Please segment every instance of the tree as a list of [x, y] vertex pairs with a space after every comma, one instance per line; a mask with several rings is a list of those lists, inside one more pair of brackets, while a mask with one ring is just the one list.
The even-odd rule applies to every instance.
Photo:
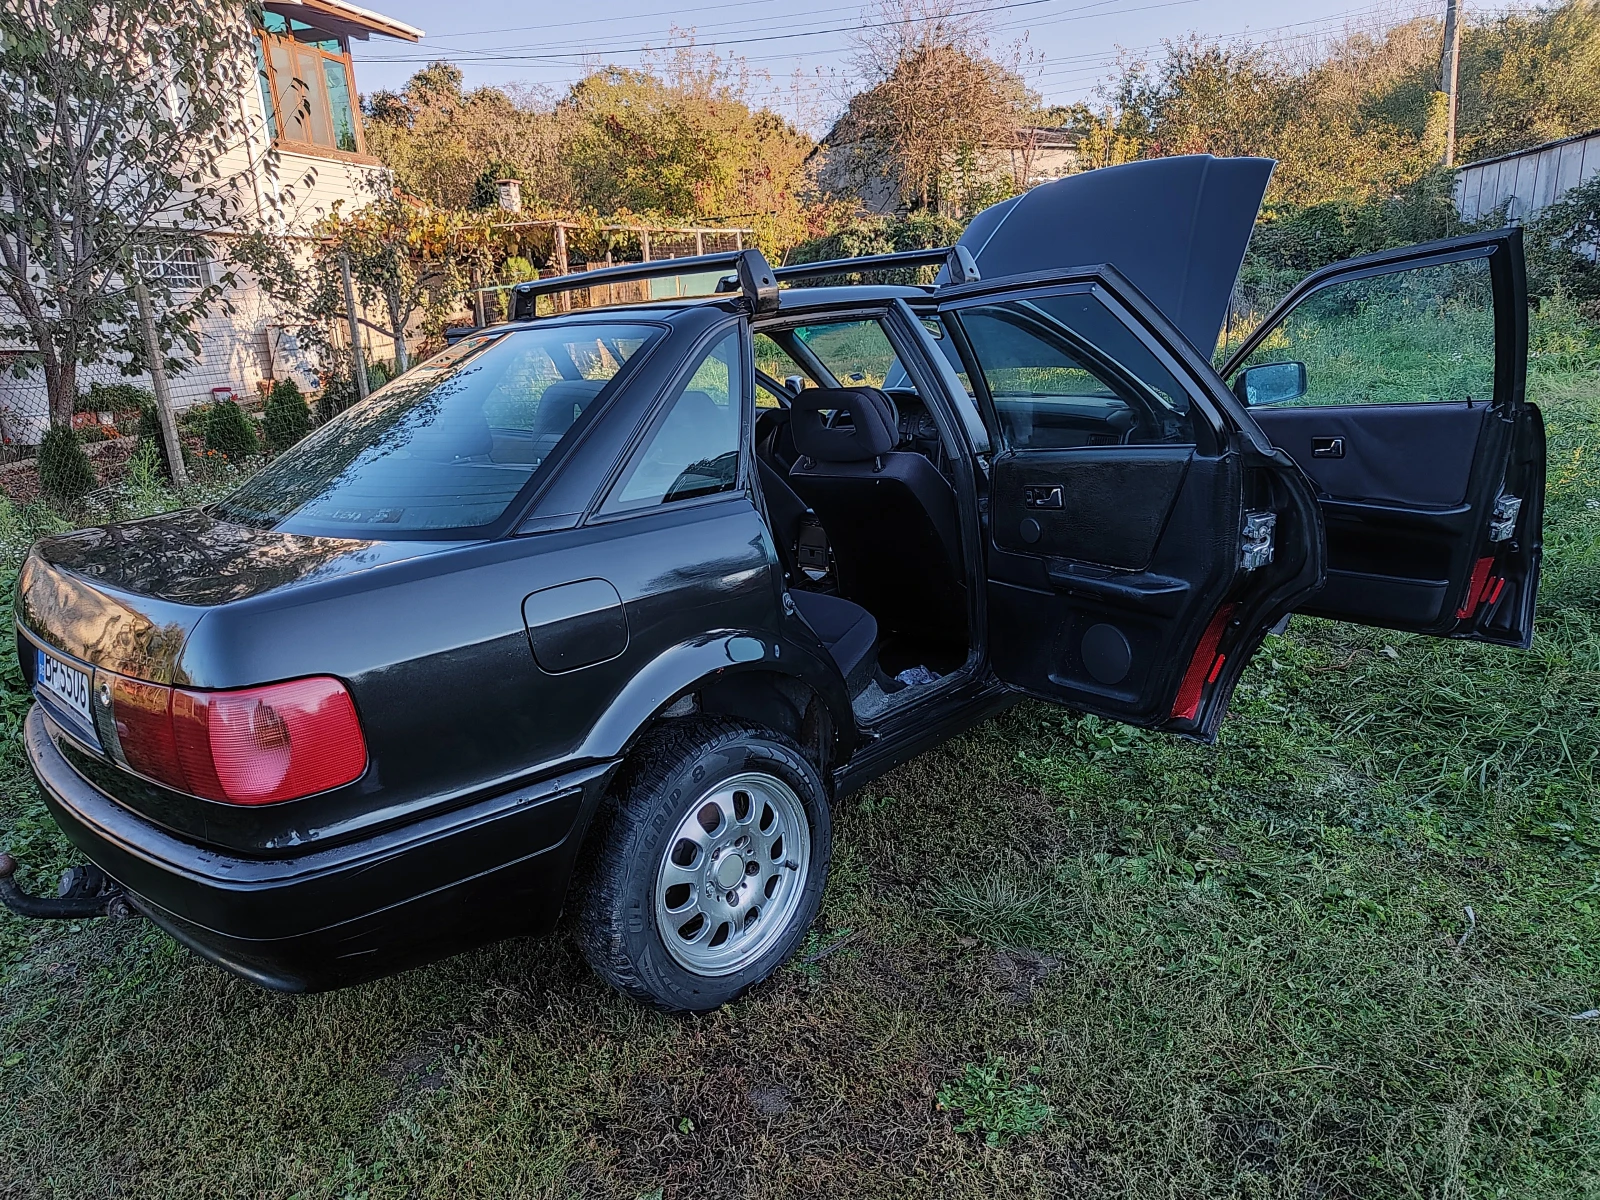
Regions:
[[647, 58], [641, 68], [608, 67], [577, 82], [556, 108], [561, 125], [561, 156], [571, 179], [574, 203], [601, 213], [642, 213], [677, 221], [734, 221], [755, 223], [759, 242], [773, 250], [799, 237], [805, 161], [813, 148], [812, 140], [775, 113], [749, 104], [750, 74], [737, 62], [701, 52], [687, 43]]
[[1468, 25], [1463, 32], [1460, 111], [1463, 161], [1509, 152], [1600, 127], [1600, 7], [1591, 0], [1568, 0], [1556, 6], [1506, 14], [1486, 23]]
[[558, 122], [543, 92], [484, 87], [464, 93], [462, 72], [450, 63], [433, 63], [415, 74], [401, 92], [379, 92], [370, 97], [365, 107], [365, 130], [368, 148], [391, 168], [401, 189], [441, 207], [461, 209], [474, 206], [477, 180], [492, 163], [510, 167], [508, 174], [523, 179], [525, 204], [570, 202], [570, 179], [558, 153]]
[[[1034, 104], [1020, 76], [1021, 50], [1013, 47], [1006, 63], [993, 58], [971, 10], [950, 0], [880, 0], [866, 12], [855, 62], [871, 83], [851, 99], [846, 115], [834, 129], [837, 142], [853, 159], [847, 168], [858, 180], [876, 175], [895, 184], [903, 203], [913, 208], [961, 208], [955, 181], [962, 175], [968, 191], [995, 176], [995, 151], [1002, 147], [1013, 162], [1019, 126], [1025, 122]], [[1009, 180], [1012, 191], [1026, 185], [1025, 168]]]
[[[132, 265], [160, 258], [206, 256], [202, 230], [225, 222], [240, 206], [229, 159], [239, 140], [237, 99], [254, 74], [244, 6], [232, 0], [193, 0], [181, 6], [144, 0], [7, 0], [0, 8], [0, 300], [0, 340], [28, 347], [23, 362], [43, 371], [53, 425], [71, 422], [79, 367], [122, 353], [142, 357], [129, 281]], [[164, 271], [144, 270], [159, 315], [163, 343], [196, 346], [191, 328], [196, 317], [216, 302], [226, 278], [178, 297]]]
[[462, 264], [479, 231], [456, 214], [399, 194], [370, 204], [344, 220], [335, 220], [326, 231], [328, 239], [316, 252], [325, 263], [341, 255], [347, 257], [362, 304], [381, 303], [388, 317], [396, 364], [401, 373], [410, 365], [404, 337], [414, 318], [421, 314], [426, 329], [437, 333], [447, 313], [458, 305], [467, 282]]

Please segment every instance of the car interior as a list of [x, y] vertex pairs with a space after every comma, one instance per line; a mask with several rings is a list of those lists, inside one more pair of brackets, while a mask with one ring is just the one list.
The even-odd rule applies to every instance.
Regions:
[[858, 718], [871, 721], [963, 667], [969, 653], [968, 604], [957, 500], [949, 456], [935, 421], [896, 358], [878, 322], [854, 319], [756, 335], [759, 392], [756, 437], [759, 480], [779, 556], [795, 606], [833, 656], [847, 682]]

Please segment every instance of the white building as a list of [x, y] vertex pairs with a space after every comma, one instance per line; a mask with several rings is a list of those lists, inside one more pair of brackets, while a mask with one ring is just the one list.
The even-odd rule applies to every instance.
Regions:
[[[224, 177], [237, 176], [247, 212], [290, 237], [304, 236], [337, 205], [347, 214], [391, 187], [386, 169], [366, 152], [356, 81], [350, 51], [351, 42], [377, 36], [417, 42], [423, 31], [342, 0], [266, 0], [256, 37], [257, 81], [238, 98], [247, 136], [220, 166]], [[297, 376], [305, 384], [305, 363], [258, 288], [243, 285], [229, 294], [234, 312], [209, 314], [196, 325], [201, 350], [193, 364], [170, 380], [175, 406], [185, 407], [227, 392], [240, 397], [256, 395], [263, 380]], [[13, 443], [34, 444], [48, 425], [48, 406], [42, 378], [15, 378], [0, 353], [0, 436]], [[220, 228], [212, 233], [210, 261], [186, 254], [167, 259], [162, 266], [171, 285], [198, 287], [215, 278], [233, 231]], [[125, 381], [113, 363], [79, 368], [79, 387]], [[129, 381], [147, 387], [147, 378]]]

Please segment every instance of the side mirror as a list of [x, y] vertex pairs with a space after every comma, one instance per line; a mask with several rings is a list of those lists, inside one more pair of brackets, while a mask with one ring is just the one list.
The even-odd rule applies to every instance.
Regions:
[[805, 377], [801, 375], [796, 374], [787, 376], [784, 381], [784, 388], [792, 395], [797, 396], [801, 391], [805, 389], [807, 381]]
[[1235, 395], [1248, 406], [1256, 406], [1276, 404], [1299, 398], [1308, 392], [1306, 366], [1300, 362], [1289, 361], [1263, 364], [1247, 368], [1236, 377], [1234, 384]]

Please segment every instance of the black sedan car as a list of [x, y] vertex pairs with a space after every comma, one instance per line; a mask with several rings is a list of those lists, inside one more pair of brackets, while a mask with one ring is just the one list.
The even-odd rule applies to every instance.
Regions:
[[[5, 900], [35, 914], [135, 909], [219, 964], [273, 989], [345, 986], [501, 936], [548, 931], [571, 899], [583, 948], [601, 976], [628, 994], [671, 1010], [710, 1010], [772, 973], [794, 950], [817, 911], [830, 863], [830, 803], [1025, 694], [1102, 717], [1206, 740], [1217, 730], [1236, 680], [1267, 632], [1293, 611], [1438, 636], [1528, 645], [1539, 569], [1545, 438], [1525, 394], [1526, 302], [1519, 232], [1504, 230], [1345, 262], [1311, 276], [1214, 366], [1236, 275], [1272, 164], [1196, 157], [1132, 164], [1046, 185], [979, 215], [954, 249], [773, 270], [757, 251], [623, 267], [524, 286], [510, 324], [475, 331], [323, 427], [214, 505], [42, 540], [24, 565], [16, 608], [18, 652], [38, 701], [25, 724], [27, 749], [53, 816], [90, 861], [56, 899], [29, 897], [0, 869]], [[861, 284], [874, 270], [940, 264], [932, 286]]]

